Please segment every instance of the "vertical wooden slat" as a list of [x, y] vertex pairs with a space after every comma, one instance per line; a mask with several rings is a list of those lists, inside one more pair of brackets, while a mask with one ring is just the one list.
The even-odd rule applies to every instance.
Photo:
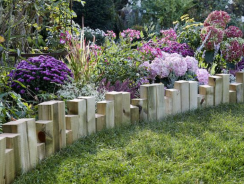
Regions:
[[20, 150], [20, 136], [19, 134], [9, 133], [2, 133], [4, 134], [0, 134], [0, 137], [5, 138], [6, 138], [6, 148], [9, 149], [13, 149], [14, 153], [15, 161], [15, 171], [16, 175], [20, 175], [21, 173], [22, 168], [21, 167]]
[[197, 97], [197, 101], [198, 105], [197, 106], [198, 108], [205, 107], [206, 107], [206, 105], [205, 96], [200, 94], [198, 94]]
[[86, 118], [87, 128], [87, 134], [89, 135], [96, 132], [95, 114], [95, 97], [91, 96], [87, 97], [83, 96], [78, 98], [81, 99], [87, 100], [86, 101], [86, 117], [87, 119]]
[[205, 103], [201, 104], [204, 106], [202, 107], [207, 107], [215, 105], [214, 104], [214, 90], [213, 86], [205, 85], [200, 85], [199, 88], [199, 94], [204, 96], [204, 99]]
[[129, 92], [122, 92], [122, 114], [123, 112], [122, 116], [122, 120], [123, 124], [129, 124], [131, 123], [131, 119], [130, 104], [131, 99], [130, 94]]
[[15, 175], [15, 163], [14, 150], [12, 149], [6, 149], [5, 152], [5, 160], [6, 158], [5, 165], [5, 183], [8, 184], [12, 183], [14, 181]]
[[67, 145], [71, 145], [73, 142], [73, 135], [72, 130], [66, 130], [66, 143]]
[[229, 90], [229, 103], [237, 103], [237, 92], [232, 90]]
[[114, 120], [115, 126], [121, 126], [122, 124], [123, 109], [122, 108], [122, 93], [120, 92], [109, 92], [105, 94], [105, 96], [106, 100], [110, 101], [114, 101]]
[[5, 165], [6, 157], [5, 153], [6, 147], [6, 138], [2, 137], [0, 137], [0, 183], [3, 184], [5, 183]]
[[114, 101], [101, 101], [97, 103], [97, 110], [98, 114], [105, 115], [106, 128], [114, 128], [115, 124], [114, 119]]
[[[239, 71], [241, 72], [236, 72], [236, 82], [238, 83], [242, 83], [243, 85], [243, 92], [244, 90], [244, 71]], [[244, 93], [243, 94], [244, 96]], [[243, 98], [244, 100], [244, 97]]]
[[230, 81], [229, 83], [230, 78], [230, 74], [218, 74], [216, 75], [222, 77], [223, 83], [223, 89], [222, 87], [223, 93], [223, 97], [222, 102], [225, 103], [229, 103], [229, 89]]
[[140, 121], [146, 121], [147, 119], [147, 99], [143, 99], [137, 98], [138, 99], [133, 99], [131, 100], [131, 104], [138, 107], [139, 109], [139, 115]]
[[80, 133], [79, 138], [82, 137], [87, 136], [87, 132], [88, 130], [86, 121], [87, 121], [86, 115], [87, 116], [86, 110], [87, 112], [86, 104], [86, 100], [82, 99], [75, 99], [73, 100], [67, 101], [68, 115], [78, 115], [79, 117], [79, 135]]
[[96, 131], [101, 131], [106, 128], [106, 119], [105, 115], [97, 114], [95, 114], [96, 122]]
[[38, 157], [39, 163], [44, 159], [46, 154], [45, 147], [45, 143], [37, 143]]
[[197, 109], [198, 105], [198, 82], [194, 81], [189, 81], [189, 110], [193, 110]]
[[210, 76], [209, 79], [209, 85], [212, 86], [213, 86], [213, 90], [214, 104], [216, 106], [222, 103], [223, 95], [223, 81], [222, 77], [218, 76]]
[[158, 121], [162, 120], [165, 116], [165, 108], [164, 93], [164, 84], [160, 83], [156, 83], [158, 84], [153, 84], [151, 85], [156, 86], [156, 107], [157, 119]]
[[236, 97], [237, 103], [242, 103], [243, 101], [243, 84], [241, 83], [231, 83], [230, 86], [230, 90], [236, 91]]
[[66, 129], [68, 130], [72, 130], [72, 136], [73, 136], [72, 140], [75, 141], [79, 139], [80, 138], [79, 125], [79, 116], [77, 115], [67, 115], [65, 116], [66, 120]]
[[136, 106], [130, 105], [131, 115], [131, 123], [134, 124], [139, 122], [139, 108]]
[[166, 95], [167, 99], [166, 97], [167, 104], [166, 106], [167, 110], [167, 114], [176, 114], [181, 112], [181, 94], [180, 90], [176, 89], [166, 89]]
[[174, 86], [174, 88], [180, 90], [181, 98], [181, 112], [184, 112], [189, 111], [190, 104], [189, 93], [189, 83], [186, 81], [181, 80], [179, 81], [175, 81]]
[[53, 123], [52, 121], [44, 120], [38, 120], [40, 121], [36, 121], [36, 126], [37, 142], [40, 143], [45, 143], [45, 153], [46, 157], [48, 157], [52, 155], [55, 151], [54, 133], [53, 127]]
[[148, 84], [144, 85], [141, 85], [140, 88], [140, 97], [146, 99], [147, 99], [147, 115], [148, 121], [158, 120], [157, 119], [157, 90], [156, 86]]

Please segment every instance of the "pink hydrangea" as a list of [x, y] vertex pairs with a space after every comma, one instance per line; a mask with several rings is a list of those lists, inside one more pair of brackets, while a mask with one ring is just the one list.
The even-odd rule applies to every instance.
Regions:
[[196, 73], [198, 81], [199, 81], [199, 84], [202, 84], [207, 85], [208, 84], [208, 80], [210, 75], [206, 69], [198, 69]]
[[121, 35], [124, 39], [125, 38], [129, 38], [131, 42], [133, 39], [140, 39], [140, 31], [129, 29], [125, 30], [121, 33]]
[[116, 38], [116, 34], [111, 30], [112, 31], [107, 30], [107, 34], [106, 32], [105, 36], [111, 38]]
[[225, 34], [227, 38], [231, 38], [232, 36], [232, 38], [237, 37], [241, 37], [239, 38], [243, 37], [243, 33], [242, 32], [238, 27], [234, 26], [232, 26], [228, 27], [225, 31]]
[[239, 61], [244, 54], [244, 40], [240, 38], [228, 38], [226, 41], [221, 44], [221, 52], [224, 59], [228, 62], [239, 62]]
[[192, 72], [195, 73], [196, 73], [196, 72], [198, 69], [198, 61], [193, 57], [188, 56], [183, 59], [186, 61], [187, 65], [187, 69]]
[[168, 76], [170, 72], [169, 69], [169, 65], [166, 59], [165, 61], [163, 57], [158, 57], [154, 59], [151, 64], [151, 71], [152, 69], [154, 73], [161, 78], [169, 77]]
[[220, 29], [216, 28], [212, 26], [206, 26], [208, 27], [203, 27], [201, 31], [201, 35], [200, 35], [202, 42], [205, 42], [205, 45], [204, 45], [207, 50], [214, 50], [215, 45], [216, 45], [222, 42], [224, 37], [224, 31]]
[[174, 72], [175, 75], [179, 77], [180, 76], [186, 75], [185, 74], [187, 70], [187, 64], [185, 60], [184, 60], [182, 56], [176, 53], [173, 53], [172, 55], [171, 53], [169, 57], [166, 57], [167, 62], [169, 66], [170, 71]]
[[145, 44], [140, 48], [137, 50], [139, 50], [143, 53], [148, 55], [149, 54], [150, 54], [155, 57], [160, 56], [162, 56], [162, 53], [160, 48], [156, 48], [152, 47], [147, 43]]
[[174, 29], [170, 28], [172, 29], [166, 30], [161, 30], [160, 32], [162, 35], [165, 41], [166, 40], [176, 41], [177, 37], [177, 35]]
[[210, 13], [204, 22], [204, 26], [213, 26], [219, 28], [225, 29], [225, 28], [227, 24], [230, 20], [231, 19], [228, 13], [224, 11], [214, 11]]

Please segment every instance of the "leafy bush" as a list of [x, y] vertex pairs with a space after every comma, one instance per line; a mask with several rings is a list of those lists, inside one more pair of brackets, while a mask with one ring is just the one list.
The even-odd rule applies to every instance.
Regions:
[[105, 32], [99, 29], [96, 29], [94, 30], [88, 27], [84, 27], [84, 35], [86, 42], [95, 42], [95, 44], [99, 45], [103, 45], [105, 41]]
[[[37, 57], [30, 58], [26, 61], [24, 60], [19, 63], [16, 67], [16, 69], [12, 70], [9, 75], [11, 78], [11, 80], [16, 80], [20, 82], [12, 82], [11, 86], [16, 92], [21, 94], [25, 97], [29, 96], [28, 95], [26, 90], [33, 91], [31, 92], [37, 93], [40, 91], [53, 92], [57, 91], [59, 89], [59, 85], [64, 83], [64, 81], [69, 81], [70, 77], [74, 77], [71, 71], [67, 66], [66, 64], [52, 57], [48, 56], [39, 56]], [[27, 87], [27, 89], [23, 88], [23, 85]]]

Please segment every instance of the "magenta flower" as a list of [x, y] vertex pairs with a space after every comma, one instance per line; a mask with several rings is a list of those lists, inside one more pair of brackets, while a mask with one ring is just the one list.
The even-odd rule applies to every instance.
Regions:
[[65, 40], [61, 38], [60, 41], [61, 44], [65, 44], [67, 42]]

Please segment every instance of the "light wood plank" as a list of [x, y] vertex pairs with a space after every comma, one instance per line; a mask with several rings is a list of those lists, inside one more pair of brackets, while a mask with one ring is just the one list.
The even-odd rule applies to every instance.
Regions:
[[174, 88], [180, 90], [181, 98], [181, 112], [184, 112], [189, 111], [190, 105], [189, 90], [189, 82], [181, 80], [179, 81], [175, 81], [174, 86]]
[[214, 106], [216, 106], [222, 103], [223, 95], [223, 78], [219, 76], [210, 76], [209, 79], [209, 85], [212, 86], [213, 86], [213, 94]]
[[147, 99], [135, 98], [137, 99], [133, 99], [131, 100], [131, 104], [138, 107], [139, 109], [139, 115], [140, 121], [146, 121], [147, 119]]
[[203, 95], [198, 94], [197, 97], [198, 106], [197, 104], [198, 108], [206, 107], [206, 105], [205, 96]]
[[231, 83], [230, 86], [230, 90], [236, 91], [236, 97], [237, 103], [242, 103], [243, 101], [243, 84], [241, 83]]
[[181, 112], [181, 94], [180, 90], [176, 89], [166, 89], [166, 97], [169, 97], [165, 99], [167, 100], [167, 114], [176, 114]]
[[[243, 85], [243, 92], [244, 90], [244, 71], [238, 71], [240, 72], [236, 72], [236, 82], [238, 83], [242, 83]], [[244, 95], [244, 93], [242, 94]], [[244, 96], [243, 97], [244, 100]]]
[[106, 128], [106, 119], [105, 115], [97, 114], [95, 114], [96, 122], [96, 130], [97, 132], [101, 131]]
[[229, 103], [237, 103], [237, 92], [233, 90], [229, 90]]
[[225, 103], [229, 103], [229, 89], [230, 81], [229, 83], [230, 79], [230, 74], [218, 74], [216, 75], [222, 77], [223, 83], [223, 89], [222, 87], [223, 93], [223, 97], [222, 102]]
[[127, 124], [127, 125], [131, 123], [131, 114], [130, 110], [131, 94], [128, 92], [122, 92], [122, 114], [123, 112], [122, 117], [122, 124]]
[[120, 92], [109, 92], [105, 94], [105, 99], [109, 101], [114, 101], [114, 122], [116, 127], [121, 126], [122, 124], [123, 111], [122, 104], [123, 106], [122, 101], [122, 93]]
[[131, 117], [131, 123], [134, 124], [139, 123], [139, 108], [136, 106], [130, 105]]
[[77, 115], [67, 115], [65, 116], [66, 120], [66, 129], [68, 130], [72, 130], [72, 134], [73, 136], [72, 140], [75, 141], [79, 139], [80, 138], [79, 125], [79, 116]]
[[156, 107], [157, 119], [158, 121], [162, 120], [165, 116], [166, 115], [165, 112], [165, 106], [164, 95], [165, 93], [164, 84], [160, 83], [155, 83], [157, 84], [153, 84], [151, 85], [156, 86]]
[[5, 183], [5, 169], [4, 165], [5, 167], [6, 156], [5, 152], [6, 148], [6, 138], [4, 137], [0, 137], [0, 183], [3, 184]]
[[113, 128], [115, 127], [114, 116], [114, 101], [101, 101], [97, 103], [97, 110], [98, 114], [105, 115], [106, 128], [108, 129]]
[[5, 160], [6, 158], [5, 165], [5, 183], [8, 184], [12, 183], [14, 181], [15, 175], [15, 163], [14, 150], [12, 149], [6, 149], [5, 152]]
[[83, 96], [78, 98], [80, 99], [84, 99], [86, 102], [86, 114], [87, 112], [86, 116], [87, 130], [88, 135], [91, 135], [92, 133], [96, 133], [96, 129], [95, 116], [95, 97], [91, 96], [86, 96], [88, 97]]
[[73, 134], [72, 131], [73, 130], [66, 130], [66, 143], [67, 145], [71, 145], [73, 142], [73, 135], [71, 134]]
[[39, 163], [45, 158], [46, 152], [45, 147], [45, 143], [37, 143], [38, 157]]
[[199, 94], [204, 96], [204, 101], [206, 102], [201, 105], [204, 107], [209, 107], [214, 105], [214, 88], [213, 86], [205, 85], [200, 85], [199, 88]]
[[67, 100], [68, 115], [78, 115], [79, 117], [79, 134], [80, 132], [79, 138], [87, 136], [88, 131], [87, 122], [87, 115], [86, 100], [82, 99], [76, 99], [68, 101]]
[[193, 110], [197, 109], [198, 105], [198, 82], [194, 81], [189, 81], [189, 110]]

